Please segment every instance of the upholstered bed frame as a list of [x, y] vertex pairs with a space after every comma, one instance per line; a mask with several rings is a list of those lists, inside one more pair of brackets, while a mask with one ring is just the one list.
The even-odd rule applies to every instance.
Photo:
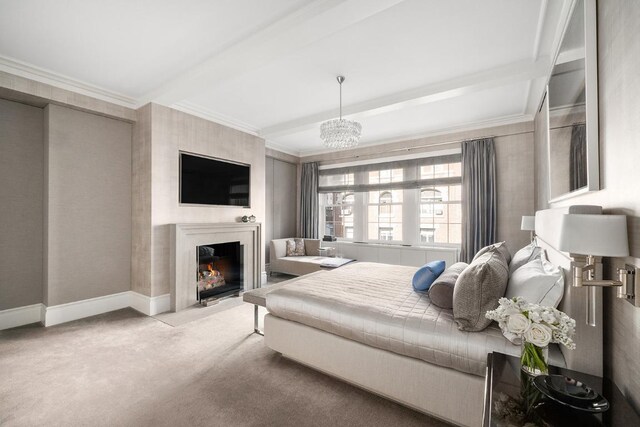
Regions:
[[[435, 365], [416, 359], [372, 347], [307, 326], [268, 314], [265, 318], [265, 342], [272, 349], [293, 360], [420, 411], [458, 425], [476, 426], [482, 423], [484, 387], [484, 378]], [[560, 308], [576, 319], [577, 325], [576, 341], [579, 349], [585, 349], [589, 351], [576, 351], [562, 350], [568, 367], [597, 375], [602, 375], [602, 319], [597, 319], [597, 327], [585, 325], [587, 291], [571, 288], [571, 260], [568, 255], [557, 250], [558, 225], [562, 214], [569, 213], [601, 213], [601, 208], [592, 206], [574, 206], [536, 212], [536, 229], [539, 245], [543, 247], [548, 259], [565, 270], [565, 294]], [[602, 293], [595, 293], [597, 313], [601, 313]]]

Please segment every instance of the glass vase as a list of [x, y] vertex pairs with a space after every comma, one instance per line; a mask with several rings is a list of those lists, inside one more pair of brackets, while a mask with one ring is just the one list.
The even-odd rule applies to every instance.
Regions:
[[529, 342], [523, 340], [522, 344], [521, 363], [521, 369], [526, 373], [531, 376], [545, 375], [549, 373], [548, 364], [548, 346], [543, 347], [539, 347]]

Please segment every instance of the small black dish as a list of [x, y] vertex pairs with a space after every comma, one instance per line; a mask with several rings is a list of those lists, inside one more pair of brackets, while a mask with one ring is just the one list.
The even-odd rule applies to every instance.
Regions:
[[533, 383], [537, 389], [550, 399], [555, 402], [564, 406], [581, 411], [593, 413], [601, 413], [607, 411], [610, 406], [606, 398], [603, 397], [591, 389], [598, 396], [594, 399], [575, 399], [570, 401], [564, 397], [551, 391], [547, 385], [546, 378], [549, 376], [543, 375], [534, 378]]
[[548, 389], [553, 395], [562, 400], [570, 403], [583, 404], [587, 404], [592, 401], [597, 400], [599, 396], [597, 392], [589, 387], [585, 384], [577, 380], [561, 375], [549, 375], [544, 377], [544, 382]]

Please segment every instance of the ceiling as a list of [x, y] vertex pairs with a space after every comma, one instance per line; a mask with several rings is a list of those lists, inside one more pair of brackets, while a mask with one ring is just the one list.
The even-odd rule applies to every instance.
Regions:
[[540, 101], [558, 42], [569, 12], [571, 1], [527, 0], [263, 0], [67, 0], [61, 3], [44, 0], [0, 0], [0, 70], [6, 71], [134, 108], [154, 101], [266, 138], [267, 145], [299, 156], [324, 151], [319, 136], [319, 123], [338, 116], [338, 75], [344, 75], [343, 112], [346, 117], [363, 123], [361, 144], [373, 144], [444, 132], [531, 120]]

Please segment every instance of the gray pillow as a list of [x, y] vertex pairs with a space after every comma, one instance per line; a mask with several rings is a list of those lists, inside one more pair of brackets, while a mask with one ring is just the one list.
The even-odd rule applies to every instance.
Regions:
[[446, 269], [432, 284], [429, 289], [429, 297], [433, 304], [441, 308], [449, 309], [453, 308], [453, 293], [456, 282], [460, 274], [469, 264], [462, 262], [458, 262]]
[[305, 256], [305, 248], [304, 239], [300, 238], [296, 238], [292, 239], [288, 239], [286, 242], [286, 257], [299, 256]]
[[492, 320], [485, 318], [485, 313], [498, 307], [498, 299], [504, 296], [509, 276], [508, 265], [504, 256], [495, 248], [485, 252], [474, 260], [459, 276], [454, 287], [453, 298], [453, 310], [454, 318], [460, 330], [469, 331], [480, 331], [488, 327]]
[[562, 269], [539, 257], [514, 271], [509, 280], [506, 292], [505, 297], [510, 298], [521, 296], [528, 302], [556, 308], [559, 304], [563, 296], [564, 290], [564, 277]]
[[511, 261], [511, 255], [505, 241], [489, 245], [483, 248], [474, 256], [473, 260], [481, 256], [488, 251], [497, 250], [504, 258], [508, 266]]
[[539, 257], [542, 252], [542, 248], [536, 246], [535, 242], [533, 242], [528, 245], [517, 251], [514, 255], [509, 265], [510, 274], [513, 274], [517, 269], [535, 259]]

